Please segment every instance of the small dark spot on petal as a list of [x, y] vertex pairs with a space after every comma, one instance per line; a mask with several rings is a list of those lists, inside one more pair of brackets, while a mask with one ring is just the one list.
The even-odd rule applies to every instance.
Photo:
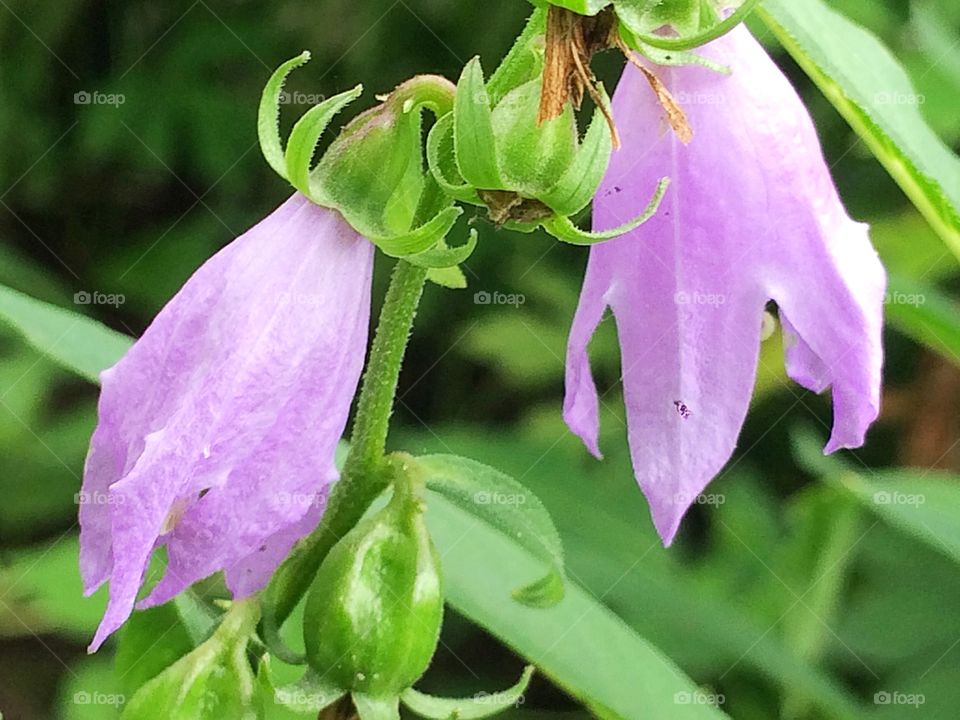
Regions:
[[674, 405], [679, 415], [684, 419], [688, 419], [692, 414], [689, 408], [684, 402], [678, 400], [674, 401]]

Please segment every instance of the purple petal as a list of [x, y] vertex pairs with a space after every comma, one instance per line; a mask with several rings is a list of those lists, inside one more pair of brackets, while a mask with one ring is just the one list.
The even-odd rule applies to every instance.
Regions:
[[103, 373], [99, 416], [84, 474], [84, 498], [106, 499], [81, 505], [81, 568], [88, 593], [110, 579], [110, 604], [91, 647], [95, 648], [130, 615], [153, 548], [166, 544], [169, 560], [166, 574], [149, 600], [156, 602], [219, 570], [225, 570], [232, 590], [243, 596], [260, 588], [291, 545], [314, 525], [321, 514], [330, 484], [335, 480], [334, 451], [341, 437], [363, 364], [368, 329], [373, 245], [355, 233], [340, 216], [296, 194], [268, 217], [205, 263], [160, 313], [142, 337], [116, 366]]
[[671, 543], [685, 511], [732, 456], [748, 406], [756, 374], [764, 306], [771, 299], [778, 303], [786, 332], [799, 335], [786, 357], [790, 376], [817, 391], [833, 386], [835, 428], [827, 450], [858, 445], [878, 412], [882, 355], [880, 339], [885, 273], [868, 240], [866, 226], [849, 219], [832, 182], [810, 116], [788, 81], [744, 26], [698, 51], [734, 70], [726, 77], [699, 66], [656, 69], [685, 111], [696, 135], [689, 147], [679, 143], [641, 72], [628, 66], [613, 98], [625, 147], [615, 155], [595, 201], [595, 225], [599, 230], [620, 225], [642, 210], [658, 178], [668, 174], [674, 181], [657, 216], [627, 236], [593, 248], [568, 350], [565, 420], [596, 454], [597, 401], [585, 347], [606, 306], [611, 306], [618, 326], [631, 451], [636, 476], [650, 504], [654, 522], [665, 543]]

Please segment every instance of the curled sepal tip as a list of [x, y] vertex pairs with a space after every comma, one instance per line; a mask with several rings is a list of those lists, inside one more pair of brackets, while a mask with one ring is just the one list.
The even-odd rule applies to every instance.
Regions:
[[386, 254], [392, 257], [408, 259], [413, 256], [423, 253], [438, 244], [452, 228], [463, 211], [460, 207], [452, 206], [441, 211], [431, 219], [422, 225], [406, 233], [390, 236], [384, 236], [368, 235], [369, 239], [373, 242]]
[[[688, 51], [709, 43], [725, 35], [745, 20], [750, 13], [756, 8], [761, 0], [746, 0], [730, 15], [694, 32], [689, 31], [693, 29], [694, 23], [670, 22], [670, 18], [661, 16], [668, 4], [658, 5], [652, 10], [640, 13], [634, 11], [634, 3], [619, 0], [614, 6], [621, 23], [635, 38], [648, 46], [670, 51]], [[660, 35], [650, 31], [664, 24], [670, 24], [680, 31], [680, 37]], [[690, 6], [700, 8], [698, 3]], [[650, 17], [656, 17], [654, 21], [650, 21]]]
[[469, 698], [441, 698], [428, 695], [411, 688], [401, 694], [401, 702], [414, 713], [430, 720], [479, 720], [495, 715], [521, 703], [534, 671], [534, 666], [527, 666], [518, 682], [508, 689], [492, 693], [481, 693]]
[[429, 168], [436, 182], [445, 194], [459, 201], [476, 205], [484, 205], [476, 189], [464, 180], [460, 173], [456, 160], [454, 134], [454, 114], [451, 112], [438, 119], [428, 134], [427, 143], [427, 158]]
[[263, 91], [258, 112], [258, 137], [262, 153], [272, 169], [285, 179], [287, 179], [285, 160], [279, 125], [280, 98], [285, 80], [292, 70], [305, 64], [311, 59], [310, 51], [304, 51], [300, 55], [285, 62], [272, 74]]
[[284, 156], [286, 171], [285, 177], [301, 192], [317, 204], [327, 206], [329, 202], [321, 184], [311, 180], [311, 173], [313, 158], [319, 139], [335, 115], [362, 94], [363, 88], [361, 84], [351, 89], [334, 96], [313, 107], [300, 118], [292, 129]]
[[478, 240], [477, 230], [471, 229], [467, 242], [462, 245], [454, 247], [447, 246], [443, 238], [433, 247], [415, 255], [411, 255], [404, 258], [409, 262], [420, 267], [431, 269], [439, 269], [452, 267], [460, 264], [467, 260], [476, 248]]
[[577, 245], [592, 245], [619, 237], [637, 228], [651, 218], [657, 211], [670, 183], [670, 178], [662, 178], [659, 182], [653, 197], [643, 213], [624, 225], [606, 231], [592, 232], [581, 230], [566, 216], [554, 216], [544, 221], [543, 226], [550, 234], [562, 241]]

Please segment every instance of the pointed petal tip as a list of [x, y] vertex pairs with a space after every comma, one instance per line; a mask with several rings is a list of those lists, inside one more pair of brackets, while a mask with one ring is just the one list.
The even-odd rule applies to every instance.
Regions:
[[689, 505], [683, 507], [677, 506], [665, 509], [662, 508], [658, 510], [651, 505], [651, 511], [653, 523], [656, 530], [662, 541], [664, 548], [669, 548], [673, 544], [679, 529], [682, 520], [689, 506]]
[[563, 411], [563, 418], [570, 431], [580, 439], [592, 456], [598, 460], [603, 460], [603, 455], [599, 447], [599, 441], [598, 437], [599, 429], [597, 419], [589, 416], [585, 417], [579, 412], [572, 401]]

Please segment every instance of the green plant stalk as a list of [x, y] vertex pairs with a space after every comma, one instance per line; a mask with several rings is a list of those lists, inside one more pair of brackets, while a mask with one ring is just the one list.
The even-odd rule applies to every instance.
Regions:
[[[340, 479], [333, 488], [323, 517], [317, 528], [297, 545], [291, 554], [278, 569], [264, 593], [263, 602], [264, 633], [268, 643], [277, 637], [278, 630], [309, 587], [320, 564], [338, 540], [357, 524], [372, 503], [386, 489], [391, 472], [384, 456], [388, 431], [402, 362], [426, 279], [427, 270], [400, 259], [395, 266], [381, 312], [359, 398], [350, 449]], [[275, 646], [278, 656], [283, 652]], [[288, 661], [300, 661], [299, 656]]]

